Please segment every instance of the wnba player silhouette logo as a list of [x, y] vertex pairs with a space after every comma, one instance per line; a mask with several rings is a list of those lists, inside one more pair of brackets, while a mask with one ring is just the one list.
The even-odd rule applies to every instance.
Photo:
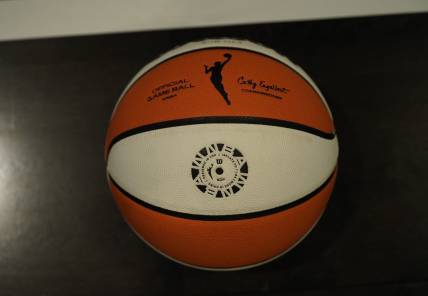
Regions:
[[232, 104], [231, 103], [228, 97], [228, 93], [226, 92], [222, 83], [222, 71], [224, 66], [231, 60], [232, 56], [230, 53], [225, 53], [224, 56], [226, 60], [222, 62], [221, 61], [217, 61], [212, 65], [214, 66], [209, 67], [206, 65], [204, 65], [205, 69], [205, 74], [211, 73], [211, 75], [210, 79], [212, 83], [217, 90], [222, 96], [228, 105]]

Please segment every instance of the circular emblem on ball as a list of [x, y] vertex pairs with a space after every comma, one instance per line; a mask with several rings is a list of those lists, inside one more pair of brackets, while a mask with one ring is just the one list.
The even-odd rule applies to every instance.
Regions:
[[241, 190], [245, 184], [248, 177], [248, 165], [244, 156], [237, 148], [221, 143], [217, 143], [208, 145], [199, 150], [192, 163], [191, 174], [197, 188], [202, 192], [217, 198], [223, 198], [231, 196]]

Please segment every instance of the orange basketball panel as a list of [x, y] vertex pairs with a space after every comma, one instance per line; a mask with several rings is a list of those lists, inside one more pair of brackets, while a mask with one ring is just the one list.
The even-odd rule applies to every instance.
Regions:
[[[114, 137], [130, 129], [148, 124], [171, 120], [196, 117], [221, 116], [250, 116], [284, 120], [315, 128], [328, 133], [334, 132], [334, 126], [326, 106], [318, 93], [306, 79], [287, 65], [271, 57], [244, 49], [228, 48], [206, 48], [178, 55], [159, 64], [138, 78], [123, 96], [112, 117], [106, 138], [106, 149]], [[224, 61], [224, 53], [229, 53], [232, 57], [222, 70], [221, 82], [230, 97], [231, 105], [226, 104], [220, 93], [213, 85], [209, 73], [205, 73], [204, 64], [209, 66], [218, 61]]]
[[109, 181], [112, 192], [119, 209], [129, 225], [145, 240], [151, 244], [154, 248], [178, 261], [198, 267], [221, 269], [249, 266], [266, 261], [290, 249], [306, 235], [317, 221], [324, 210], [328, 201], [335, 183], [336, 172], [323, 189], [303, 203], [289, 209], [272, 214], [255, 218], [221, 221], [208, 221], [193, 219], [187, 219], [164, 214], [140, 205], [131, 200]]

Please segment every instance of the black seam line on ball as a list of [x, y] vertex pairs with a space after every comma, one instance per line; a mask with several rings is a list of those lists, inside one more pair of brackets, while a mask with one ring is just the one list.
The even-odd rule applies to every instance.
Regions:
[[174, 120], [166, 121], [145, 125], [131, 129], [118, 135], [112, 139], [107, 152], [109, 153], [114, 144], [126, 138], [137, 134], [155, 130], [173, 127], [202, 124], [227, 124], [231, 123], [236, 124], [255, 124], [273, 126], [288, 128], [306, 132], [320, 137], [326, 139], [331, 140], [335, 138], [335, 133], [328, 133], [315, 128], [300, 124], [295, 122], [261, 117], [237, 116], [210, 116], [206, 117], [197, 117]]
[[[160, 207], [151, 204], [141, 200], [129, 193], [117, 184], [112, 177], [108, 175], [110, 180], [115, 187], [123, 194], [128, 198], [134, 202], [146, 208], [171, 216], [188, 219], [194, 220], [215, 221], [236, 220], [247, 219], [255, 218], [272, 214], [280, 212], [297, 206], [307, 201], [313, 197], [325, 188], [329, 183], [333, 177], [336, 170], [336, 168], [333, 172], [322, 185], [310, 193], [290, 203], [270, 209], [255, 212], [239, 214], [219, 215], [202, 215], [186, 213], [170, 210]], [[203, 198], [209, 198], [204, 196]]]

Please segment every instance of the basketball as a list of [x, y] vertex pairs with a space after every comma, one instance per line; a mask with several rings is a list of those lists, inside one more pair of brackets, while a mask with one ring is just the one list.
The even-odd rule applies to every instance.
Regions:
[[195, 268], [211, 270], [233, 270], [254, 267], [268, 262], [288, 252], [307, 236], [322, 216], [334, 187], [339, 149], [332, 114], [320, 90], [304, 71], [284, 56], [262, 45], [248, 41], [229, 39], [216, 39], [189, 43], [171, 50], [143, 67], [124, 89], [112, 113], [107, 132], [104, 151], [108, 183], [115, 201], [125, 221], [144, 242], [159, 253], [174, 261]]

